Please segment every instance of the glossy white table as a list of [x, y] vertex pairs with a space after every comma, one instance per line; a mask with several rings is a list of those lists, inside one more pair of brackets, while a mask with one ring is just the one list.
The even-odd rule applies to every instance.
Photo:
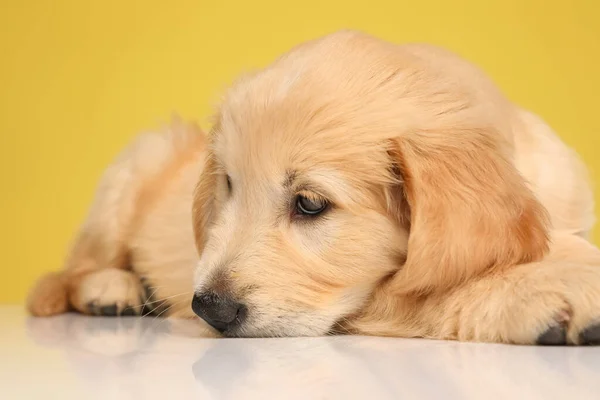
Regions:
[[0, 399], [165, 399], [427, 399], [600, 399], [600, 348], [532, 347], [366, 337], [291, 338], [278, 339], [204, 339], [198, 337], [199, 327], [193, 322], [131, 317], [109, 318], [68, 315], [47, 319], [31, 319], [18, 307], [2, 306], [0, 310]]

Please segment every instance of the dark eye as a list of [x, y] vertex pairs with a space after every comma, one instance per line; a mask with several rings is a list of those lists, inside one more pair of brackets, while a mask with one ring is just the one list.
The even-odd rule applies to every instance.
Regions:
[[326, 209], [328, 205], [327, 201], [323, 199], [319, 199], [309, 198], [302, 195], [298, 195], [296, 199], [296, 209], [297, 213], [301, 215], [314, 216], [318, 215]]
[[231, 179], [227, 174], [226, 179], [228, 191], [229, 192], [233, 191], [232, 190], [232, 186]]

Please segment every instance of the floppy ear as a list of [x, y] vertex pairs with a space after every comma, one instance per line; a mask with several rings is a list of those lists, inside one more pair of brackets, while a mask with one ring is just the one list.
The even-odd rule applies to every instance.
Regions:
[[452, 132], [420, 132], [409, 134], [395, 141], [390, 153], [404, 180], [403, 192], [410, 209], [410, 230], [406, 263], [390, 283], [396, 293], [424, 292], [452, 287], [478, 274], [540, 259], [548, 249], [547, 225], [548, 219], [546, 210], [538, 201], [510, 160], [508, 146], [499, 134], [490, 130], [466, 129]]
[[213, 216], [213, 211], [215, 200], [216, 172], [216, 165], [212, 156], [212, 152], [208, 149], [204, 167], [194, 192], [192, 208], [192, 220], [196, 246], [199, 255], [204, 249], [206, 238], [206, 231]]

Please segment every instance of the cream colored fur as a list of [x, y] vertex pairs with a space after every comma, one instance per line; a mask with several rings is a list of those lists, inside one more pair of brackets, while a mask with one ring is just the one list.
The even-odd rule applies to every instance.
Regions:
[[[297, 47], [261, 72], [240, 79], [226, 94], [208, 138], [192, 126], [176, 122], [164, 133], [143, 136], [108, 169], [64, 272], [43, 278], [32, 292], [28, 305], [33, 315], [52, 315], [73, 308], [84, 313], [117, 303], [119, 312], [149, 301], [141, 286], [133, 283], [142, 276], [150, 285], [156, 302], [167, 301], [171, 316], [194, 317], [189, 305], [193, 291], [213, 290], [233, 296], [248, 306], [248, 318], [237, 336], [321, 335], [332, 332], [530, 344], [551, 326], [565, 327], [569, 344], [581, 343], [581, 332], [600, 320], [600, 251], [587, 241], [594, 222], [593, 199], [584, 167], [578, 158], [540, 118], [508, 101], [479, 69], [449, 52], [427, 45], [394, 45], [359, 33], [340, 32]], [[299, 193], [330, 202], [327, 213], [311, 220], [299, 220], [292, 215], [294, 199]], [[121, 269], [104, 293], [94, 288], [106, 281], [106, 269]]]

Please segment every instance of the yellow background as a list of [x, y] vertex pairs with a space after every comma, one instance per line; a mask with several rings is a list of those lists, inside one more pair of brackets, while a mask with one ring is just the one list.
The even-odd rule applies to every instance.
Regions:
[[102, 169], [137, 132], [158, 126], [174, 112], [204, 122], [220, 92], [240, 71], [266, 64], [294, 44], [342, 28], [357, 28], [396, 42], [419, 41], [442, 45], [458, 52], [482, 66], [513, 100], [542, 115], [583, 157], [596, 177], [600, 169], [597, 153], [600, 129], [600, 3], [596, 0], [410, 0], [369, 1], [329, 0], [244, 0], [150, 1], [114, 0], [95, 1], [71, 0], [0, 0], [0, 230], [1, 256], [0, 302], [22, 302], [30, 284], [41, 272], [59, 268], [70, 240], [84, 216]]

